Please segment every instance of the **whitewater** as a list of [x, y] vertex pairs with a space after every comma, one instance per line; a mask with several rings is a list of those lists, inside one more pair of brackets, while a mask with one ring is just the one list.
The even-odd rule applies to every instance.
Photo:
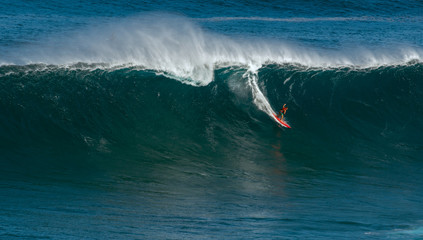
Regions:
[[344, 67], [359, 68], [373, 68], [381, 66], [406, 64], [411, 61], [421, 61], [423, 52], [422, 48], [407, 46], [399, 46], [387, 49], [380, 48], [372, 49], [364, 47], [358, 47], [349, 49], [325, 50], [303, 46], [289, 42], [267, 40], [259, 38], [247, 39], [233, 38], [205, 31], [188, 18], [162, 14], [158, 16], [136, 17], [120, 20], [116, 23], [99, 26], [92, 26], [77, 32], [70, 33], [65, 37], [50, 37], [39, 44], [42, 46], [19, 49], [8, 57], [13, 60], [4, 59], [0, 60], [4, 64], [52, 64], [62, 66], [71, 66], [77, 63], [98, 64], [105, 64], [110, 67], [129, 66], [137, 66], [144, 69], [149, 69], [170, 74], [194, 85], [206, 85], [212, 81], [214, 69], [226, 66], [245, 66], [251, 69], [257, 69], [266, 64], [296, 64], [311, 68], [340, 68]]

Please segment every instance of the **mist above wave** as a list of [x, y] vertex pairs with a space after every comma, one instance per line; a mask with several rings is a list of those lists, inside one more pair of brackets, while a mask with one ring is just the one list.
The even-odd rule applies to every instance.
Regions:
[[190, 19], [179, 16], [162, 14], [153, 14], [148, 16], [121, 19], [109, 24], [100, 26], [91, 26], [68, 35], [49, 39], [39, 46], [32, 46], [16, 51], [11, 59], [2, 59], [0, 62], [11, 64], [21, 64], [40, 63], [60, 65], [71, 65], [79, 62], [88, 63], [102, 63], [111, 66], [138, 66], [172, 75], [181, 78], [194, 85], [206, 85], [213, 80], [213, 71], [216, 66], [241, 65], [254, 71], [264, 64], [272, 63], [283, 64], [287, 63], [303, 65], [309, 67], [340, 67], [345, 66], [363, 68], [407, 63], [412, 60], [422, 61], [423, 52], [421, 48], [399, 46], [394, 49], [367, 49], [363, 47], [358, 47], [354, 49], [332, 50], [309, 48], [297, 44], [266, 39], [246, 39], [236, 38], [210, 32], [203, 29]]

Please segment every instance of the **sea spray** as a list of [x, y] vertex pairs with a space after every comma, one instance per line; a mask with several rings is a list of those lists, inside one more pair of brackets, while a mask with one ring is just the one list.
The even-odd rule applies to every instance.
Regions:
[[251, 88], [253, 99], [254, 104], [261, 110], [273, 118], [274, 110], [273, 110], [265, 96], [264, 96], [257, 83], [258, 79], [258, 74], [257, 69], [251, 68], [249, 68], [243, 76], [243, 77], [248, 79], [248, 84]]
[[204, 30], [189, 18], [171, 15], [154, 15], [128, 18], [120, 20], [101, 26], [92, 26], [74, 33], [69, 33], [67, 37], [47, 39], [44, 44], [36, 47], [32, 46], [16, 50], [10, 59], [0, 59], [0, 62], [11, 64], [41, 63], [68, 66], [78, 63], [95, 64], [112, 67], [126, 67], [137, 66], [144, 69], [148, 69], [167, 74], [192, 85], [203, 86], [213, 81], [213, 70], [225, 66], [259, 66], [270, 63], [279, 64], [298, 64], [306, 67], [331, 68], [345, 67], [362, 68], [376, 67], [384, 65], [390, 65], [405, 64], [411, 60], [422, 61], [423, 51], [419, 47], [399, 46], [388, 50], [381, 48], [368, 49], [364, 47], [358, 47], [354, 49], [326, 50], [306, 47], [290, 42], [259, 39], [240, 39], [236, 37], [230, 37]]

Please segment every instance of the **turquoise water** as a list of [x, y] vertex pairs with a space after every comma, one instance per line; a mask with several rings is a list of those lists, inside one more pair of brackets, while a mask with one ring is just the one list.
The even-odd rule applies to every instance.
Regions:
[[[422, 137], [423, 123], [422, 4], [417, 1], [368, 1], [277, 2], [221, 1], [202, 3], [187, 1], [151, 2], [57, 1], [43, 2], [5, 1], [0, 9], [0, 239], [284, 239], [422, 239], [423, 211], [422, 171], [423, 144]], [[270, 116], [285, 103], [289, 108], [285, 117], [293, 129], [281, 128]]]

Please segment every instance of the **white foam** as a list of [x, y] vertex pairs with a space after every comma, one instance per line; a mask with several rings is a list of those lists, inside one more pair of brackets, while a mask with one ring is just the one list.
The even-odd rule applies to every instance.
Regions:
[[273, 109], [267, 99], [259, 88], [258, 83], [257, 66], [256, 68], [252, 67], [253, 68], [248, 69], [246, 73], [242, 76], [248, 79], [248, 84], [251, 88], [254, 103], [259, 109], [267, 114], [272, 118], [274, 113]]
[[[90, 63], [104, 63], [112, 67], [117, 66], [138, 66], [172, 75], [177, 79], [184, 79], [184, 82], [195, 85], [206, 85], [212, 81], [215, 67], [223, 65], [241, 65], [251, 69], [258, 68], [264, 64], [269, 63], [283, 64], [287, 63], [298, 64], [313, 67], [337, 67], [350, 66], [359, 68], [376, 67], [383, 65], [403, 64], [412, 60], [421, 61], [423, 54], [422, 49], [409, 47], [399, 47], [395, 49], [371, 50], [363, 48], [338, 51], [307, 48], [285, 42], [253, 39], [243, 40], [212, 33], [205, 31], [186, 18], [173, 16], [158, 15], [120, 20], [113, 24], [99, 27], [92, 27], [59, 39], [51, 39], [45, 42], [44, 46], [17, 51], [14, 58], [16, 64], [42, 63], [60, 65], [71, 65], [79, 62]], [[7, 59], [1, 60], [0, 62], [12, 62]]]

